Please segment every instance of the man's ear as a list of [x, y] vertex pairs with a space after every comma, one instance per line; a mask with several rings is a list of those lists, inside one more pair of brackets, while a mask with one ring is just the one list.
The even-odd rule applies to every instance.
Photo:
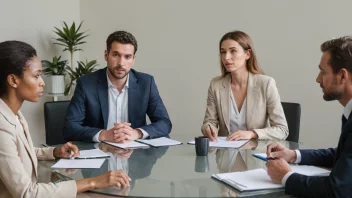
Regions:
[[108, 52], [109, 54], [108, 50], [105, 50], [104, 53], [104, 58], [107, 62], [108, 60]]
[[344, 68], [342, 68], [339, 73], [339, 75], [341, 79], [341, 83], [343, 83], [347, 82], [347, 79], [348, 81], [351, 77], [350, 73]]

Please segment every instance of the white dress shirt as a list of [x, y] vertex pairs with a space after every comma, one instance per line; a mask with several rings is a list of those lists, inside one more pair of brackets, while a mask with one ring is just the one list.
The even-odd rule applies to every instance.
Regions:
[[[351, 99], [344, 108], [343, 114], [348, 121], [348, 119], [352, 110], [352, 99]], [[286, 174], [283, 178], [282, 181], [282, 185], [286, 186], [285, 185], [287, 180], [294, 172], [291, 171], [287, 173]], [[299, 150], [295, 150], [297, 157], [295, 163], [300, 163], [301, 161], [301, 154]]]
[[[107, 75], [109, 106], [109, 114], [108, 119], [107, 130], [113, 128], [115, 123], [129, 122], [128, 117], [128, 98], [129, 78], [129, 74], [128, 74], [126, 83], [120, 93], [117, 88], [113, 85], [109, 78], [108, 73], [108, 69], [107, 71]], [[100, 142], [99, 140], [99, 136], [102, 130], [101, 130], [93, 137], [93, 141], [96, 142]], [[144, 130], [140, 128], [138, 128], [142, 131], [143, 135], [142, 139], [149, 137], [149, 134]]]

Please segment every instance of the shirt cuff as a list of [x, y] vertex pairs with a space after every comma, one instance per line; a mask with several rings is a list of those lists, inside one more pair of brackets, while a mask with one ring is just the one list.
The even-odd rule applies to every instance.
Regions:
[[291, 171], [287, 173], [286, 173], [284, 177], [283, 177], [281, 182], [283, 186], [285, 186], [287, 179], [295, 172]]
[[301, 161], [301, 154], [299, 150], [295, 150], [296, 154], [296, 161], [293, 163], [300, 163]]
[[138, 128], [140, 131], [141, 129], [141, 131], [143, 135], [144, 136], [140, 139], [145, 139], [149, 137], [149, 134], [144, 130], [142, 128]]
[[99, 137], [100, 133], [104, 130], [100, 130], [93, 138], [92, 141], [95, 142], [100, 142], [99, 139]]

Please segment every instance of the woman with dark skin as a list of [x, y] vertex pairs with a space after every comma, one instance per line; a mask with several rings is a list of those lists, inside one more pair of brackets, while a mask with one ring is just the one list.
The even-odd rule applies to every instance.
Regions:
[[111, 171], [96, 177], [79, 180], [65, 181], [58, 183], [37, 183], [37, 168], [38, 160], [53, 160], [56, 158], [68, 158], [73, 156], [69, 151], [73, 151], [74, 156], [79, 156], [79, 152], [78, 147], [69, 142], [58, 148], [51, 147], [47, 148], [34, 148], [29, 132], [27, 123], [20, 111], [20, 109], [24, 101], [37, 102], [43, 94], [44, 82], [41, 77], [42, 71], [42, 66], [34, 48], [26, 43], [18, 41], [5, 41], [0, 44], [0, 148], [0, 197], [49, 197], [76, 197], [77, 193], [93, 189], [104, 188], [110, 186], [115, 186], [122, 187], [129, 186], [130, 179], [126, 173], [120, 170]]

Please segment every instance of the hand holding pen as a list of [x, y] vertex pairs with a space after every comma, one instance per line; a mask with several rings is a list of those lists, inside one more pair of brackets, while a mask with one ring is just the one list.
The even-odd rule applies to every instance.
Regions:
[[208, 137], [210, 141], [216, 141], [217, 143], [217, 131], [213, 130], [210, 124], [209, 123], [207, 128], [206, 126], [204, 132], [203, 130], [203, 135], [207, 136]]
[[270, 160], [280, 159], [281, 158], [288, 162], [293, 163], [296, 161], [297, 155], [296, 157], [296, 152], [287, 148], [283, 145], [282, 144], [277, 142], [278, 143], [273, 143], [267, 146], [267, 150], [266, 155], [267, 153], [267, 159]]
[[71, 158], [71, 159], [75, 157], [79, 157], [80, 155], [78, 147], [70, 142], [67, 142], [67, 143], [60, 147], [55, 148], [53, 154], [55, 158]]

